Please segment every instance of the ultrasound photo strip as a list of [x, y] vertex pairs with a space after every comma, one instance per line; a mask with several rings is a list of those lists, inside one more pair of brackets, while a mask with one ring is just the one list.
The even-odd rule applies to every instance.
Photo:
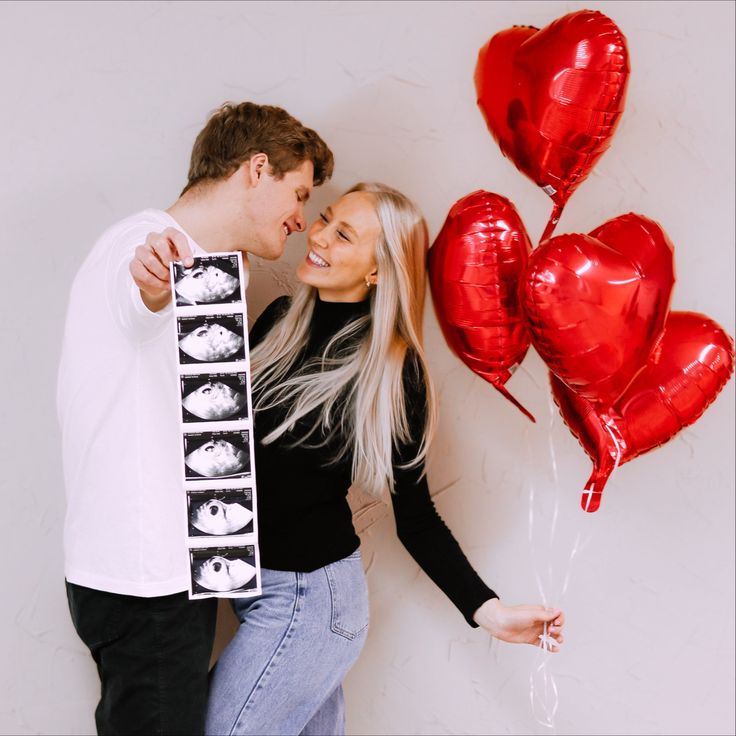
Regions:
[[170, 275], [174, 305], [176, 346], [179, 377], [177, 386], [182, 466], [182, 493], [186, 501], [187, 531], [183, 546], [189, 556], [191, 575], [190, 598], [209, 596], [246, 597], [260, 594], [260, 578], [249, 365], [244, 271], [241, 253], [195, 257], [192, 268], [185, 268], [179, 263], [171, 264]]
[[180, 307], [216, 304], [233, 304], [245, 301], [241, 264], [238, 254], [219, 255], [195, 257], [193, 266], [188, 268], [178, 262], [173, 264], [173, 292], [175, 296], [175, 306]]
[[211, 363], [229, 363], [246, 361], [247, 322], [243, 313], [227, 313], [177, 317], [177, 335], [179, 350], [179, 363], [183, 365]]
[[250, 429], [233, 431], [214, 431], [187, 433], [183, 434], [185, 474], [185, 479], [218, 478], [250, 478], [252, 465], [251, 459]]
[[179, 375], [182, 416], [182, 420], [185, 424], [244, 420], [248, 420], [248, 376], [244, 371], [235, 373], [212, 373]]
[[236, 546], [189, 547], [190, 567], [190, 598], [194, 599], [214, 596], [223, 597], [242, 597], [261, 594], [260, 568], [256, 546], [252, 544]]
[[254, 533], [255, 518], [252, 488], [221, 488], [220, 489], [188, 490], [187, 495], [189, 530], [189, 537], [246, 535]]

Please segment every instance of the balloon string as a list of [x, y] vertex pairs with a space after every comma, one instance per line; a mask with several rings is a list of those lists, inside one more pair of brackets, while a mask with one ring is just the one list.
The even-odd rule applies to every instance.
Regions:
[[[555, 733], [555, 718], [559, 703], [558, 692], [554, 676], [549, 672], [547, 665], [550, 650], [547, 625], [545, 622], [538, 655], [542, 657], [530, 674], [530, 699], [532, 714], [536, 722]], [[535, 492], [534, 483], [530, 480], [529, 487], [530, 500], [529, 507], [529, 535], [535, 578], [543, 605], [548, 608], [549, 603], [544, 582], [537, 561], [536, 547], [534, 541], [534, 512]], [[547, 575], [551, 575], [551, 566], [547, 565]], [[554, 503], [558, 503], [557, 496]]]
[[[555, 734], [555, 719], [559, 704], [559, 694], [554, 676], [547, 671], [548, 653], [541, 662], [530, 675], [530, 694], [532, 709], [535, 719], [540, 725], [551, 729]], [[536, 707], [541, 701], [543, 712], [539, 714]], [[541, 680], [541, 687], [537, 687], [537, 680]], [[546, 706], [551, 701], [551, 707]]]
[[[541, 725], [556, 734], [555, 718], [559, 707], [559, 693], [554, 675], [548, 669], [549, 655], [551, 651], [551, 640], [546, 622], [543, 627], [538, 656], [538, 662], [530, 674], [530, 699], [533, 717]], [[546, 567], [546, 579], [551, 589], [553, 578], [551, 559], [560, 505], [560, 487], [557, 462], [552, 430], [554, 425], [555, 409], [551, 395], [548, 394], [548, 404], [550, 417], [548, 441], [553, 483], [555, 491], [551, 526], [550, 526], [548, 563]], [[537, 563], [537, 551], [534, 539], [535, 505], [535, 483], [530, 479], [529, 484], [529, 536], [535, 577], [542, 601], [546, 607], [550, 604], [544, 580]], [[582, 549], [590, 542], [591, 536], [582, 544], [582, 532], [578, 531], [565, 564], [562, 586], [556, 602], [561, 605], [567, 594], [572, 574], [573, 563]], [[613, 478], [620, 464], [622, 453], [621, 445], [610, 427], [604, 423], [604, 427], [610, 436], [616, 449], [615, 463], [608, 480]], [[525, 439], [527, 454], [531, 455], [532, 448], [529, 439], [528, 428], [525, 428]], [[593, 483], [590, 498], [595, 488]]]
[[[540, 644], [540, 649], [542, 660], [537, 662], [530, 675], [530, 701], [532, 714], [537, 723], [555, 732], [555, 717], [559, 704], [558, 692], [554, 676], [549, 672], [547, 664], [550, 648], [547, 625], [545, 621]], [[545, 583], [542, 578], [537, 558], [534, 529], [535, 515], [535, 485], [532, 479], [529, 479], [529, 520], [528, 529], [535, 579], [543, 605], [550, 606]], [[550, 530], [549, 544], [551, 548], [553, 542], [559, 503], [559, 494], [555, 493], [554, 501], [553, 520]], [[556, 457], [550, 440], [550, 448], [552, 460], [552, 471], [555, 489], [558, 490]], [[549, 555], [545, 573], [550, 584], [552, 576], [551, 555]], [[529, 439], [528, 428], [525, 428], [525, 443], [528, 456], [533, 453]]]
[[[535, 521], [535, 486], [533, 480], [529, 479], [529, 537], [535, 578], [543, 605], [549, 607], [551, 602], [547, 592], [553, 592], [553, 582], [554, 578], [552, 561], [555, 538], [560, 509], [560, 487], [557, 461], [552, 431], [554, 426], [555, 408], [551, 395], [548, 393], [549, 420], [548, 442], [552, 477], [554, 488], [554, 501], [548, 541], [549, 551], [544, 575], [540, 572], [535, 541], [534, 525]], [[546, 622], [543, 628], [536, 664], [530, 674], [530, 699], [533, 717], [539, 724], [555, 733], [555, 719], [559, 706], [559, 694], [555, 678], [548, 668], [551, 641]], [[589, 543], [590, 537], [582, 544], [582, 532], [578, 531], [562, 570], [562, 585], [555, 603], [561, 604], [567, 593], [571, 579], [573, 564], [579, 553]], [[529, 438], [529, 427], [524, 430], [526, 449], [529, 456], [533, 453]]]

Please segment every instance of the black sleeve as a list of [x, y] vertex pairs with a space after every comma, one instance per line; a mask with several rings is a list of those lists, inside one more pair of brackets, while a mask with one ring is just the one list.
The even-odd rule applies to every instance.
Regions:
[[292, 299], [288, 296], [280, 296], [270, 303], [256, 320], [249, 331], [249, 349], [253, 349], [266, 335], [273, 326], [287, 310]]
[[393, 461], [395, 493], [391, 494], [399, 539], [417, 563], [458, 609], [472, 627], [478, 627], [471, 617], [486, 600], [499, 597], [483, 581], [473, 568], [449, 529], [439, 515], [430, 496], [426, 477], [419, 479], [424, 470], [423, 463], [409, 469], [403, 469], [398, 466], [416, 457], [426, 418], [426, 390], [422, 371], [411, 356], [406, 357], [403, 376], [407, 415], [413, 440], [395, 447]]

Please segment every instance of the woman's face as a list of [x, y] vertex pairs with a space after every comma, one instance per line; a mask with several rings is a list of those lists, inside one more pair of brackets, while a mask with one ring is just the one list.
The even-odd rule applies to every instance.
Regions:
[[353, 192], [343, 196], [325, 210], [308, 230], [308, 254], [298, 267], [297, 276], [301, 281], [317, 288], [323, 301], [342, 302], [353, 302], [365, 299], [368, 292], [366, 280], [376, 284], [376, 246], [381, 230], [372, 195], [364, 192]]

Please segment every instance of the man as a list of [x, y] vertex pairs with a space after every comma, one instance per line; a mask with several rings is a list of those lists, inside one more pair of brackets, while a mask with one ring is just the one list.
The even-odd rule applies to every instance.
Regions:
[[187, 187], [167, 211], [148, 209], [113, 225], [100, 237], [75, 278], [70, 297], [58, 384], [58, 408], [61, 425], [67, 505], [65, 528], [65, 571], [70, 609], [75, 628], [97, 662], [102, 688], [95, 718], [99, 734], [195, 734], [203, 732], [208, 664], [214, 635], [216, 600], [188, 601], [189, 571], [186, 548], [186, 508], [183, 500], [176, 357], [168, 263], [178, 259], [190, 266], [193, 255], [236, 250], [272, 260], [281, 257], [288, 235], [305, 229], [304, 206], [312, 188], [332, 176], [333, 155], [320, 137], [280, 108], [247, 103], [227, 104], [215, 112], [197, 138], [193, 149]]

